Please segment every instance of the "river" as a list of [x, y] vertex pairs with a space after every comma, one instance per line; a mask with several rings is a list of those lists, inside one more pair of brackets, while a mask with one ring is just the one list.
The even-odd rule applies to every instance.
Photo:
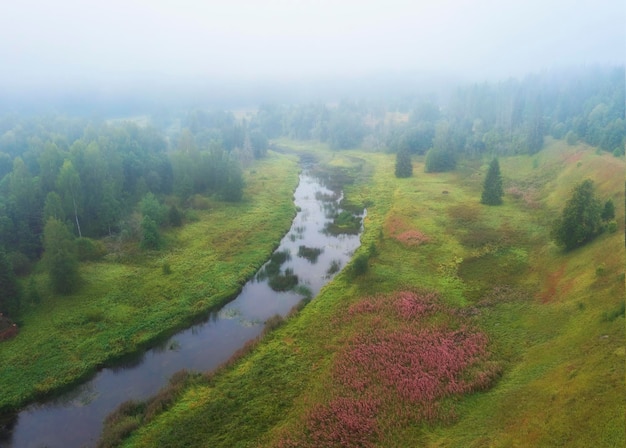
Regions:
[[294, 197], [298, 212], [289, 231], [272, 257], [251, 280], [247, 282], [238, 296], [218, 311], [212, 312], [205, 321], [176, 334], [160, 345], [149, 350], [125, 364], [103, 369], [88, 381], [54, 399], [30, 405], [22, 410], [8, 427], [0, 432], [0, 446], [10, 448], [63, 448], [95, 446], [101, 432], [103, 419], [120, 404], [130, 399], [141, 400], [153, 395], [167, 383], [172, 374], [182, 369], [204, 371], [215, 369], [246, 343], [260, 334], [267, 319], [277, 314], [284, 315], [305, 296], [315, 297], [323, 286], [346, 264], [360, 244], [359, 233], [343, 233], [335, 228], [329, 232], [329, 225], [340, 210], [341, 192], [328, 189], [320, 179], [305, 171], [301, 175]]

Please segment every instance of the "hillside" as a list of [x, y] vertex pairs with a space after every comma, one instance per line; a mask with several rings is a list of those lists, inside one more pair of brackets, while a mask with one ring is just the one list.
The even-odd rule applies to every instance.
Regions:
[[[361, 171], [346, 195], [351, 202], [368, 205], [362, 245], [353, 262], [313, 302], [265, 338], [254, 350], [217, 374], [191, 380], [173, 406], [133, 433], [123, 446], [398, 446], [503, 446], [623, 446], [626, 441], [624, 422], [624, 160], [583, 145], [568, 146], [565, 142], [550, 140], [538, 155], [500, 158], [506, 193], [503, 206], [489, 207], [478, 204], [488, 161], [464, 162], [452, 173], [425, 174], [421, 158], [414, 162], [414, 177], [407, 179], [394, 178], [392, 155], [354, 151], [331, 153], [311, 147], [324, 154], [331, 166]], [[566, 254], [549, 239], [549, 228], [570, 194], [572, 186], [586, 177], [594, 180], [600, 200], [614, 199], [619, 230], [603, 234], [586, 246]], [[355, 269], [358, 260], [366, 261], [367, 268]]]

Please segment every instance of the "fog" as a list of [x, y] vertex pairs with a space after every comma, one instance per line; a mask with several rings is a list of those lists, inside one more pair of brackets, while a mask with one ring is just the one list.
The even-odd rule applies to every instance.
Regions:
[[141, 92], [159, 92], [166, 97], [170, 92], [200, 90], [243, 95], [280, 88], [301, 94], [318, 86], [354, 86], [357, 79], [362, 87], [381, 87], [396, 80], [425, 79], [493, 80], [533, 72], [596, 64], [624, 64], [626, 4], [621, 0], [583, 0], [575, 2], [563, 0], [449, 0], [435, 1], [413, 0], [238, 0], [220, 1], [180, 0], [110, 0], [104, 3], [79, 0], [23, 0], [5, 3], [0, 18], [0, 82], [4, 99], [29, 94], [78, 98], [87, 92], [104, 98]]

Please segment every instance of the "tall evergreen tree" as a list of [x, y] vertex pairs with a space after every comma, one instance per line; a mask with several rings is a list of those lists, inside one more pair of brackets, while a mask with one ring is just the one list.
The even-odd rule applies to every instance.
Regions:
[[595, 195], [593, 181], [587, 179], [574, 187], [571, 198], [567, 201], [560, 218], [556, 221], [552, 231], [552, 235], [556, 242], [567, 250], [570, 250], [583, 245], [593, 239], [602, 229], [601, 215], [602, 211], [602, 205]]
[[491, 162], [484, 182], [482, 195], [481, 198], [481, 203], [487, 205], [498, 205], [502, 204], [502, 198], [504, 194], [498, 158], [494, 158]]
[[399, 178], [407, 178], [412, 176], [413, 170], [412, 166], [411, 157], [408, 151], [403, 150], [396, 153], [395, 176]]
[[601, 217], [603, 221], [609, 221], [615, 218], [615, 207], [613, 202], [612, 199], [609, 199], [605, 202], [603, 210], [601, 214]]
[[49, 280], [52, 288], [56, 293], [67, 294], [74, 292], [77, 288], [80, 280], [78, 269], [78, 259], [76, 247], [73, 241], [73, 237], [65, 225], [60, 221], [54, 218], [49, 218], [44, 229], [44, 257], [45, 263], [48, 269]]

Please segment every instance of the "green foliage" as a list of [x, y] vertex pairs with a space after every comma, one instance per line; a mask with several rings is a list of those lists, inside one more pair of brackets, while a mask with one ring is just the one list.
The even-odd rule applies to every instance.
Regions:
[[174, 204], [170, 206], [168, 213], [168, 222], [170, 226], [175, 227], [180, 227], [182, 224], [183, 216], [179, 209]]
[[267, 152], [268, 144], [268, 140], [265, 134], [260, 130], [256, 129], [251, 131], [249, 137], [254, 157], [258, 159], [266, 156]]
[[31, 304], [37, 304], [41, 303], [41, 295], [39, 289], [35, 280], [33, 276], [30, 276], [26, 292], [26, 297]]
[[431, 148], [426, 155], [425, 164], [425, 172], [430, 173], [451, 171], [455, 169], [456, 165], [456, 157], [453, 152], [435, 148]]
[[601, 214], [601, 219], [604, 221], [610, 221], [614, 219], [615, 217], [615, 207], [612, 199], [608, 199], [605, 203]]
[[12, 318], [16, 317], [20, 310], [21, 292], [11, 264], [3, 248], [0, 248], [0, 312], [5, 314]]
[[50, 218], [47, 222], [44, 231], [44, 262], [47, 268], [49, 280], [52, 290], [57, 293], [64, 294], [69, 294], [75, 292], [78, 288], [80, 280], [78, 269], [78, 257], [76, 247], [72, 236], [65, 225], [61, 222], [54, 218]]
[[161, 237], [159, 233], [158, 225], [153, 219], [146, 215], [142, 218], [141, 225], [142, 235], [140, 245], [142, 249], [155, 250], [160, 249], [161, 245]]
[[232, 202], [236, 202], [241, 201], [243, 194], [244, 182], [242, 170], [236, 162], [230, 162], [226, 167], [226, 175], [220, 187], [220, 194], [225, 201]]
[[502, 197], [504, 194], [498, 158], [494, 158], [490, 163], [488, 171], [483, 184], [483, 190], [481, 198], [481, 203], [487, 205], [498, 205], [502, 204]]
[[65, 221], [65, 217], [66, 217], [61, 198], [56, 192], [52, 191], [47, 194], [44, 206], [44, 210], [43, 215], [44, 217], [44, 221], [46, 221], [50, 218], [55, 218], [61, 221]]
[[[144, 349], [147, 344], [176, 329], [185, 327], [194, 319], [224, 304], [253, 273], [252, 266], [260, 266], [273, 251], [276, 244], [289, 228], [293, 217], [293, 192], [298, 180], [298, 166], [294, 157], [270, 153], [265, 159], [253, 162], [259, 175], [250, 179], [250, 200], [235, 204], [216, 203], [211, 213], [194, 212], [195, 222], [180, 228], [167, 230], [167, 239], [177, 242], [175, 247], [162, 256], [172, 265], [171, 275], [164, 275], [159, 261], [150, 254], [138, 252], [128, 244], [120, 244], [124, 263], [116, 263], [109, 259], [80, 266], [81, 276], [85, 281], [70, 300], [55, 294], [47, 280], [47, 273], [40, 270], [33, 274], [33, 290], [38, 290], [42, 300], [38, 306], [23, 306], [19, 318], [24, 330], [15, 338], [2, 344], [0, 351], [0, 366], [14, 366], [0, 369], [0, 412], [18, 408], [45, 395], [53, 394], [89, 376], [112, 359]], [[266, 211], [271, 213], [272, 219], [268, 221]], [[141, 218], [136, 223], [139, 232]]]
[[82, 236], [79, 217], [82, 210], [83, 195], [82, 192], [82, 185], [79, 173], [75, 168], [71, 160], [65, 160], [56, 181], [56, 187], [59, 192], [63, 202], [65, 216], [72, 216], [75, 223], [78, 236]]
[[369, 262], [370, 254], [362, 252], [355, 256], [351, 264], [351, 272], [354, 277], [361, 276], [367, 273], [369, 266]]
[[593, 181], [587, 179], [577, 185], [573, 188], [571, 196], [568, 200], [562, 212], [562, 216], [556, 221], [553, 227], [552, 235], [558, 244], [569, 250], [579, 247], [590, 241], [600, 233], [602, 227], [601, 222], [601, 206], [600, 202], [595, 195]]
[[159, 201], [153, 193], [147, 193], [140, 202], [139, 207], [142, 214], [144, 218], [148, 218], [156, 223], [157, 226], [160, 226], [164, 222], [166, 215], [165, 208]]
[[75, 240], [77, 251], [78, 259], [81, 261], [96, 261], [100, 259], [106, 255], [106, 248], [102, 242], [97, 240], [89, 239], [91, 238], [82, 237]]
[[413, 169], [410, 154], [406, 151], [401, 151], [396, 154], [395, 176], [399, 178], [406, 178], [411, 177], [413, 173]]
[[606, 224], [606, 228], [608, 233], [614, 233], [617, 231], [618, 227], [617, 223], [615, 220], [611, 220]]

